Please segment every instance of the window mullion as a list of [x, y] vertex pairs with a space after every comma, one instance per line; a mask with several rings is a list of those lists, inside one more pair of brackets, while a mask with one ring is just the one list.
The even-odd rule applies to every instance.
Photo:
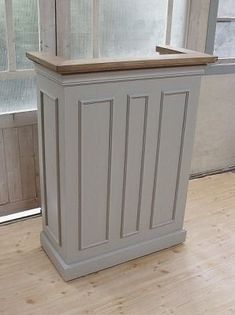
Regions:
[[226, 57], [228, 58], [224, 57], [223, 58], [219, 58], [218, 64], [235, 64], [235, 58], [233, 57]]
[[166, 45], [170, 45], [171, 39], [172, 23], [173, 16], [173, 12], [174, 0], [168, 0], [167, 18], [166, 34], [165, 43]]
[[218, 14], [219, 0], [210, 0], [210, 5], [209, 10], [208, 21], [207, 36], [206, 41], [205, 52], [212, 54], [214, 53], [215, 36], [216, 30], [216, 26], [217, 18]]
[[71, 5], [70, 0], [56, 0], [56, 27], [57, 49], [57, 55], [61, 57], [67, 58], [71, 58], [71, 46], [70, 42], [71, 30]]
[[192, 0], [188, 0], [187, 3], [187, 13], [185, 26], [184, 33], [184, 46], [186, 49], [187, 45], [189, 30], [190, 20], [191, 4]]
[[39, 0], [37, 0], [37, 4], [38, 18], [38, 36], [39, 34], [38, 39], [39, 47], [39, 51], [42, 51], [42, 40], [41, 36], [42, 38], [41, 33], [41, 18], [40, 9], [40, 5]]
[[217, 22], [230, 22], [235, 21], [235, 17], [218, 17], [217, 20]]
[[0, 71], [0, 81], [3, 80], [9, 80], [13, 79], [16, 80], [27, 79], [31, 79], [35, 77], [35, 73], [34, 69], [28, 69], [26, 70], [8, 71]]
[[93, 0], [93, 10], [92, 29], [92, 44], [93, 58], [99, 58], [100, 54], [100, 44], [99, 35], [100, 9], [100, 0]]
[[39, 14], [38, 13], [39, 26], [39, 30], [40, 50], [47, 53], [54, 54], [56, 55], [56, 4], [56, 0], [38, 0]]
[[16, 71], [16, 57], [15, 38], [14, 24], [13, 13], [13, 9], [12, 0], [5, 0], [5, 6], [6, 26], [6, 32], [7, 42], [8, 62], [8, 70], [11, 71]]

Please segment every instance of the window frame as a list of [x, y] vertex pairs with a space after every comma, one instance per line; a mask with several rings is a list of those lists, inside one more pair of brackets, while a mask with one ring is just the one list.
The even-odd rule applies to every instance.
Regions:
[[[66, 35], [69, 30], [69, 15], [70, 5], [69, 1], [59, 0], [37, 0], [38, 6], [38, 20], [39, 42], [39, 50], [50, 54], [67, 56], [68, 52], [67, 37]], [[5, 0], [5, 15], [6, 33], [7, 55], [7, 60], [8, 66], [6, 70], [0, 71], [0, 83], [2, 80], [15, 79], [26, 79], [35, 77], [35, 73], [34, 69], [17, 69], [16, 64], [16, 52], [14, 39], [15, 35], [14, 27], [13, 6], [13, 0]], [[92, 21], [93, 37], [92, 42], [93, 58], [99, 58], [99, 46], [100, 45], [98, 36], [100, 0], [93, 0], [93, 16]], [[167, 0], [166, 24], [165, 37], [165, 42], [168, 46], [171, 43], [174, 0]], [[183, 41], [183, 46], [186, 46], [188, 34], [190, 10], [191, 8], [191, 1], [187, 1], [185, 29], [184, 28]], [[65, 14], [68, 14], [68, 19], [63, 18]]]
[[[39, 51], [48, 52], [57, 55], [65, 55], [69, 53], [66, 50], [68, 46], [66, 42], [66, 35], [69, 30], [69, 12], [70, 6], [69, 1], [59, 0], [37, 0], [38, 4], [38, 20], [39, 40]], [[5, 0], [5, 10], [6, 32], [7, 51], [8, 61], [8, 69], [0, 71], [0, 79], [16, 78], [16, 79], [32, 77], [34, 73], [34, 69], [16, 69], [16, 55], [14, 39], [14, 25], [12, 0]], [[93, 36], [92, 45], [93, 55], [94, 59], [99, 57], [99, 47], [100, 43], [98, 38], [99, 16], [100, 0], [92, 0], [93, 4], [93, 18], [92, 22]], [[172, 27], [174, 4], [174, 0], [167, 0], [167, 9], [165, 39], [165, 44], [170, 46], [172, 31]], [[189, 21], [190, 7], [190, 0], [187, 3], [187, 9], [186, 24], [183, 37], [184, 37], [184, 46], [186, 46]], [[68, 19], [63, 18], [65, 14], [68, 15]], [[62, 20], [65, 23], [61, 23]]]
[[[17, 69], [16, 66], [16, 56], [15, 39], [15, 35], [13, 11], [13, 1], [11, 0], [5, 0], [5, 17], [6, 37], [7, 59], [7, 68], [6, 70], [0, 71], [0, 82], [1, 80], [12, 79], [22, 79], [31, 78], [35, 76], [35, 74], [34, 69]], [[40, 29], [39, 31], [39, 47], [40, 45]], [[39, 0], [37, 0], [38, 2], [39, 4]]]
[[[218, 20], [223, 20], [227, 19], [231, 20], [235, 19], [235, 17], [228, 18], [226, 17], [219, 18], [218, 16], [219, 0], [210, 0], [210, 3], [208, 19], [208, 24], [206, 40], [205, 52], [210, 54], [214, 54], [215, 39], [216, 33], [216, 27]], [[219, 58], [218, 62], [212, 65], [208, 66], [207, 74], [224, 74], [235, 73], [235, 55], [234, 57], [220, 58]]]
[[[70, 28], [70, 1], [58, 0], [54, 0], [56, 3], [56, 20], [57, 54], [58, 56], [62, 56], [70, 59], [69, 45], [67, 33], [68, 35]], [[92, 5], [93, 9], [92, 16], [92, 52], [93, 58], [100, 58], [100, 45], [99, 36], [100, 6], [100, 0], [92, 0]], [[165, 39], [165, 44], [170, 46], [171, 40], [174, 5], [175, 0], [166, 0], [167, 2], [166, 22]], [[190, 9], [191, 5], [191, 0], [187, 1], [185, 29], [184, 28], [183, 41], [183, 47], [185, 47], [187, 42], [189, 22]]]
[[[5, 0], [5, 16], [7, 56], [7, 64], [8, 66], [6, 70], [0, 71], [0, 81], [6, 79], [19, 79], [32, 78], [35, 74], [34, 69], [16, 69], [16, 57], [15, 40], [15, 36], [13, 12], [13, 0]], [[39, 44], [39, 50], [50, 53], [55, 54], [56, 39], [55, 32], [56, 27], [55, 22], [55, 6], [56, 0], [37, 0], [38, 14], [38, 28], [39, 36], [38, 40]]]
[[[36, 77], [35, 69], [17, 69], [16, 64], [15, 34], [14, 26], [13, 7], [13, 0], [4, 0], [5, 18], [6, 38], [7, 60], [7, 69], [0, 71], [0, 85], [3, 80], [26, 79], [32, 79]], [[56, 35], [55, 28], [56, 30], [55, 17], [55, 6], [56, 0], [37, 0], [38, 20], [38, 28], [39, 36], [38, 40], [39, 46], [39, 50], [50, 53], [55, 54], [56, 40]], [[34, 109], [23, 110], [19, 108], [15, 113], [22, 112], [31, 111]], [[6, 111], [2, 114], [8, 114]]]

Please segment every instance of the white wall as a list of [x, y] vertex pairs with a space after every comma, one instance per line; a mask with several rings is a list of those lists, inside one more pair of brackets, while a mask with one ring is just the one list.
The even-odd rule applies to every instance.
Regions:
[[[235, 166], [235, 74], [225, 74], [221, 75], [207, 75], [203, 77], [202, 81], [197, 122], [193, 158], [191, 168], [191, 174], [204, 173], [227, 168]], [[204, 52], [206, 45], [208, 26], [208, 21], [210, 0], [191, 0], [191, 6], [189, 20], [189, 28], [188, 33], [187, 48]]]
[[209, 75], [204, 77], [202, 81], [198, 115], [193, 157], [191, 171], [193, 174], [202, 172], [206, 172], [235, 166], [235, 74], [228, 74], [224, 75]]

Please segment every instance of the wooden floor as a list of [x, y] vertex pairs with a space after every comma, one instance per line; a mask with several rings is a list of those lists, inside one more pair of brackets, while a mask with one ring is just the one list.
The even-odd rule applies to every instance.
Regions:
[[235, 173], [231, 172], [191, 181], [188, 197], [185, 227], [188, 231], [187, 240], [185, 244], [144, 257], [67, 283], [62, 280], [45, 254], [40, 247], [39, 240], [39, 233], [41, 229], [41, 219], [39, 218], [0, 227], [0, 315], [11, 315], [61, 315], [99, 314], [110, 315], [143, 315], [147, 314], [156, 315], [166, 314], [189, 315], [235, 315]]

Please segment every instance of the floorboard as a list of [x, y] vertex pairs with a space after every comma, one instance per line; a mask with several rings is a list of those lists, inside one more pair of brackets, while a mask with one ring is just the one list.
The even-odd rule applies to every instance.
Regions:
[[41, 248], [39, 241], [39, 235], [41, 228], [41, 218], [32, 219], [0, 227], [0, 315], [84, 315], [88, 314], [119, 315], [235, 315], [235, 173], [231, 172], [190, 181], [185, 221], [185, 227], [188, 232], [185, 244], [140, 258], [118, 266], [66, 283], [60, 277]]

